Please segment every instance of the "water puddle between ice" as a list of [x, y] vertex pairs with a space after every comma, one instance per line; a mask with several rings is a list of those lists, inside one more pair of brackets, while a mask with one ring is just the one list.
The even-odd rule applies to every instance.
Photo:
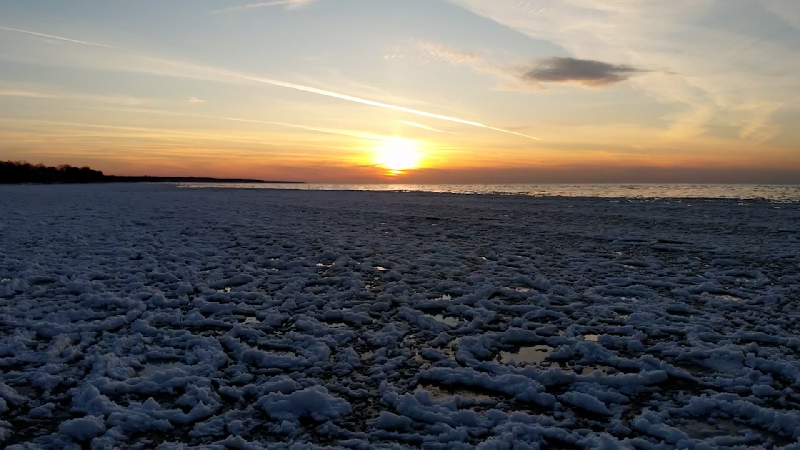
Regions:
[[744, 300], [743, 298], [733, 295], [726, 294], [722, 295], [718, 295], [715, 297], [722, 299], [731, 301], [736, 302], [740, 302]]
[[254, 324], [258, 323], [258, 320], [256, 316], [245, 316], [244, 322], [243, 322], [245, 325], [250, 324]]
[[225, 287], [221, 289], [217, 289], [216, 291], [220, 293], [229, 293], [233, 290], [232, 289], [231, 287]]
[[453, 327], [457, 326], [460, 321], [460, 319], [454, 317], [446, 316], [440, 314], [434, 315], [430, 315], [426, 314], [427, 317], [429, 317], [438, 322]]
[[368, 351], [361, 354], [360, 359], [364, 361], [367, 361], [373, 358], [374, 354], [374, 352], [370, 351]]
[[452, 296], [448, 294], [445, 294], [441, 296], [433, 299], [433, 301], [447, 301], [452, 300]]
[[413, 392], [416, 393], [423, 391], [427, 391], [430, 395], [432, 400], [439, 402], [449, 400], [457, 395], [464, 399], [469, 399], [477, 402], [481, 402], [497, 400], [497, 396], [491, 395], [491, 392], [484, 393], [469, 389], [459, 388], [454, 388], [442, 387], [434, 385], [429, 385], [419, 384]]
[[587, 334], [583, 336], [584, 340], [594, 342], [598, 342], [599, 336], [600, 335], [594, 334]]
[[328, 268], [332, 267], [333, 264], [320, 263], [316, 263], [316, 267]]
[[511, 352], [501, 351], [498, 357], [503, 364], [507, 364], [513, 361], [518, 364], [541, 364], [554, 349], [547, 345], [536, 345], [531, 347], [521, 347], [519, 350]]
[[725, 420], [720, 421], [716, 424], [712, 424], [705, 421], [695, 420], [688, 420], [685, 424], [677, 427], [686, 433], [690, 437], [693, 439], [703, 439], [716, 436], [725, 435], [736, 435], [740, 428], [736, 424], [731, 421]]
[[526, 287], [515, 287], [514, 290], [521, 293], [526, 293], [531, 291], [533, 289]]
[[606, 376], [612, 368], [608, 366], [598, 365], [593, 365], [591, 366], [582, 366], [579, 375], [589, 375], [597, 371]]
[[153, 361], [145, 364], [144, 367], [139, 374], [140, 377], [148, 377], [158, 372], [164, 372], [170, 369], [177, 368], [186, 367], [183, 363], [179, 361]]
[[375, 269], [379, 271], [384, 272], [388, 270], [388, 269], [382, 266], [374, 266], [374, 270]]

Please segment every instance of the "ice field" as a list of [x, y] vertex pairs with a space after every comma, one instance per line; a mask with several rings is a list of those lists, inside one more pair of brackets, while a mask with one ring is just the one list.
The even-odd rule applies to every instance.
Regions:
[[729, 200], [641, 200], [459, 195], [424, 193], [185, 189], [162, 185], [0, 186], [0, 448], [107, 449], [415, 448], [436, 449], [637, 448], [800, 448], [800, 206], [795, 203]]

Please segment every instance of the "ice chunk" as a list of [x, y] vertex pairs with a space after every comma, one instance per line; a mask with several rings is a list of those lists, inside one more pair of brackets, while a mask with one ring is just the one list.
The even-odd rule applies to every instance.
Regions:
[[409, 417], [399, 416], [387, 411], [382, 411], [378, 419], [377, 419], [372, 422], [372, 427], [388, 430], [404, 430], [410, 428], [413, 422]]
[[272, 419], [295, 421], [305, 417], [321, 422], [343, 418], [352, 414], [352, 409], [348, 401], [330, 395], [326, 388], [319, 386], [309, 388], [297, 391], [287, 395], [277, 392], [271, 393], [259, 401], [259, 405]]
[[59, 425], [59, 431], [63, 434], [68, 436], [77, 441], [86, 441], [101, 435], [107, 430], [102, 416], [88, 416], [83, 418], [74, 419], [63, 422]]
[[612, 415], [612, 413], [605, 404], [595, 397], [594, 396], [578, 392], [568, 392], [558, 397], [561, 400], [572, 405], [580, 408], [592, 413], [604, 415]]

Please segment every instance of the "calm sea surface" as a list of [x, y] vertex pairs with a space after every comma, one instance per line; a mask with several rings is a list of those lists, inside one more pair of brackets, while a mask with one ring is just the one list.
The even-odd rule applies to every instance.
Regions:
[[491, 194], [548, 197], [587, 197], [610, 198], [716, 198], [739, 199], [763, 199], [790, 202], [800, 202], [800, 185], [695, 184], [559, 184], [457, 185], [353, 184], [243, 184], [181, 183], [179, 187], [192, 188], [274, 189], [368, 191], [423, 192], [466, 194]]

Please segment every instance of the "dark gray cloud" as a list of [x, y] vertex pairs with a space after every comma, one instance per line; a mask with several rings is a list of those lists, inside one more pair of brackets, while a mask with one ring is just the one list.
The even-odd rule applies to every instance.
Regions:
[[617, 65], [599, 61], [578, 59], [572, 58], [554, 57], [537, 61], [536, 65], [522, 73], [522, 79], [529, 82], [576, 83], [588, 86], [599, 86], [611, 84], [626, 80], [633, 76], [646, 71], [629, 65]]

